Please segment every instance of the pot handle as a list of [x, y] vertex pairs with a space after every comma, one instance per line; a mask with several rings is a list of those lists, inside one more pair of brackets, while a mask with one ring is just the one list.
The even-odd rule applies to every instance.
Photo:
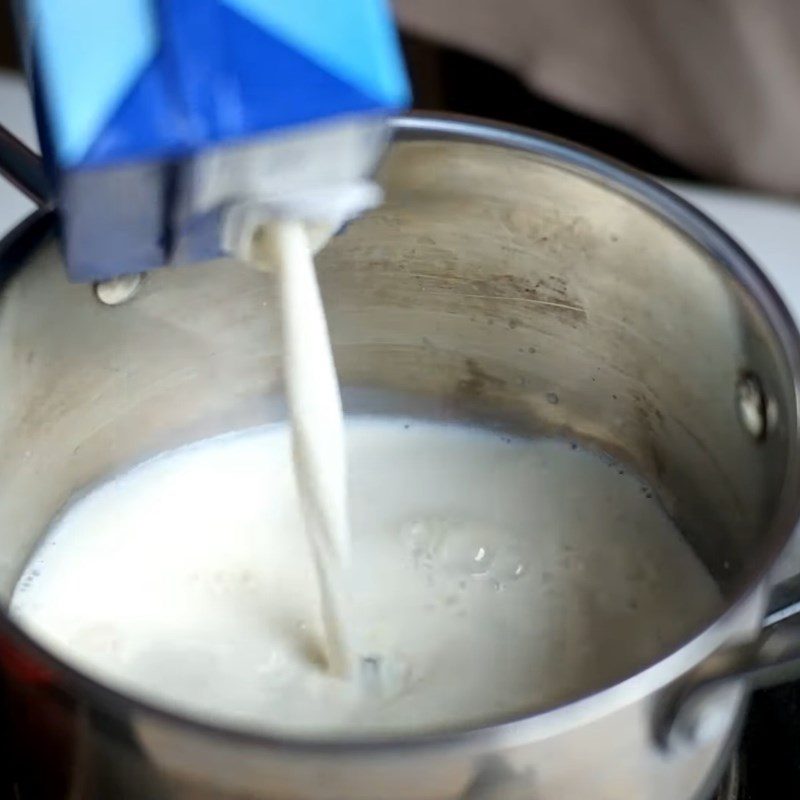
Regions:
[[678, 744], [701, 741], [719, 734], [721, 705], [714, 696], [740, 681], [745, 681], [749, 689], [766, 688], [800, 678], [800, 601], [768, 614], [761, 634], [754, 641], [724, 648], [699, 665], [682, 683], [675, 693], [669, 696], [657, 715], [655, 730], [656, 741], [662, 748], [671, 749]]
[[36, 154], [7, 129], [0, 124], [0, 174], [4, 175], [12, 184], [18, 188], [40, 207], [50, 204], [52, 194], [49, 180], [45, 171], [42, 158]]

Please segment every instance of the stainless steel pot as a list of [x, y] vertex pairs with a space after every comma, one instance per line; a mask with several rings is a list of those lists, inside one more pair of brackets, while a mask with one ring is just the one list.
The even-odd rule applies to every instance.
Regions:
[[[565, 433], [627, 459], [647, 478], [721, 588], [726, 610], [643, 671], [578, 701], [483, 729], [394, 741], [313, 742], [244, 734], [195, 722], [133, 700], [87, 679], [47, 653], [3, 616], [0, 620], [0, 653], [17, 797], [331, 800], [437, 800], [447, 798], [567, 800], [682, 800], [706, 796], [733, 739], [750, 684], [778, 680], [800, 657], [797, 638], [763, 625], [770, 573], [798, 518], [798, 336], [785, 308], [760, 271], [726, 235], [684, 202], [640, 175], [552, 139], [463, 120], [413, 117], [397, 121], [395, 141], [379, 175], [388, 197], [385, 206], [353, 223], [325, 248], [318, 261], [342, 381], [350, 408], [412, 402], [434, 414], [499, 422], [521, 431]], [[273, 418], [281, 385], [275, 287], [268, 277], [230, 262], [155, 271], [127, 304], [113, 307], [99, 303], [91, 287], [67, 284], [53, 236], [54, 214], [42, 210], [4, 240], [0, 254], [4, 287], [0, 304], [0, 589], [5, 599], [49, 520], [76, 490], [166, 447]], [[5, 166], [40, 197], [29, 159]]]

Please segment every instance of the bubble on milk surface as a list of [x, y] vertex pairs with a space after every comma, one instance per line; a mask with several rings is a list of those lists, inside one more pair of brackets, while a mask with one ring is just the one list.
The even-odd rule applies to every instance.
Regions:
[[454, 515], [441, 514], [415, 518], [404, 525], [403, 533], [416, 565], [457, 579], [487, 579], [502, 585], [520, 578], [527, 570], [527, 565], [517, 545], [510, 541], [508, 533], [482, 521], [461, 518]]

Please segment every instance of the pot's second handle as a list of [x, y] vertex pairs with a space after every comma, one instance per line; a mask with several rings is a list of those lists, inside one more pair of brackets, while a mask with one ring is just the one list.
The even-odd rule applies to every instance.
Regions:
[[685, 679], [675, 693], [670, 696], [657, 717], [655, 735], [660, 746], [669, 748], [680, 742], [695, 741], [715, 735], [719, 716], [718, 700], [713, 696], [738, 681], [745, 681], [750, 689], [765, 688], [800, 678], [800, 620], [795, 613], [796, 609], [791, 608], [771, 614], [762, 632], [755, 641], [724, 648], [703, 663]]
[[45, 206], [50, 202], [51, 196], [50, 184], [44, 168], [42, 159], [4, 127], [0, 125], [0, 174], [2, 174], [39, 206]]

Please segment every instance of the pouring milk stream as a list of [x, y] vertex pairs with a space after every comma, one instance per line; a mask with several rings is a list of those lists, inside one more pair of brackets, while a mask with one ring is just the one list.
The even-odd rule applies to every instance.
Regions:
[[267, 268], [273, 262], [279, 274], [282, 317], [284, 376], [291, 420], [294, 473], [318, 583], [327, 662], [332, 673], [342, 678], [351, 678], [354, 658], [349, 632], [349, 601], [346, 580], [351, 551], [348, 517], [344, 421], [335, 366], [309, 240], [303, 224], [297, 221], [276, 221], [263, 231], [253, 253]]

